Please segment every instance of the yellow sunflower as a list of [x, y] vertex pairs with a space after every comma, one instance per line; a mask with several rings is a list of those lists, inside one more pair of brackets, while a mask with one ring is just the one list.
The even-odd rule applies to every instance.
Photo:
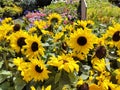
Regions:
[[38, 21], [37, 20], [35, 21], [34, 22], [35, 27], [38, 27], [41, 31], [41, 29], [45, 29], [47, 25], [47, 22], [46, 22], [42, 20]]
[[34, 86], [29, 87], [32, 89], [30, 90], [36, 90]]
[[26, 57], [31, 58], [41, 58], [39, 57], [44, 55], [44, 53], [45, 49], [43, 47], [41, 41], [40, 43], [41, 37], [37, 37], [36, 33], [34, 36], [31, 36], [25, 40], [26, 44], [27, 45], [23, 46], [22, 50], [21, 50], [24, 55], [25, 53]]
[[13, 27], [13, 32], [15, 32], [20, 31], [21, 27], [21, 25], [19, 24], [15, 24]]
[[102, 59], [94, 58], [94, 60], [93, 58], [91, 62], [92, 64], [94, 69], [100, 72], [102, 72], [106, 70], [106, 64], [104, 59]]
[[56, 57], [54, 56], [50, 58], [52, 60], [48, 61], [49, 66], [50, 65], [53, 66], [58, 67], [58, 70], [62, 70], [63, 69], [67, 72], [69, 73], [75, 71], [79, 72], [77, 71], [79, 71], [79, 66], [75, 60], [74, 62], [74, 59], [68, 54], [64, 55], [66, 54], [62, 54], [61, 56]]
[[117, 23], [115, 24], [114, 25], [109, 27], [105, 35], [103, 36], [107, 39], [109, 39], [108, 42], [108, 43], [111, 47], [115, 47], [114, 46], [118, 48], [120, 48], [120, 44], [119, 46], [120, 42], [120, 24]]
[[25, 80], [27, 78], [26, 73], [30, 78], [31, 76], [31, 80], [32, 79], [35, 81], [44, 81], [44, 80], [49, 78], [48, 73], [49, 75], [50, 71], [48, 71], [43, 61], [41, 60], [36, 59], [32, 59], [30, 63], [29, 62], [27, 66], [28, 68], [27, 67], [25, 71], [24, 69], [24, 78]]
[[12, 22], [12, 18], [10, 16], [9, 18], [5, 18], [4, 21], [3, 19], [1, 23], [4, 24], [6, 24]]
[[19, 53], [24, 45], [26, 45], [25, 39], [29, 37], [28, 33], [24, 31], [21, 30], [17, 32], [10, 35], [9, 40], [10, 38], [10, 45], [12, 49], [13, 49], [18, 53]]
[[20, 58], [18, 57], [13, 59], [13, 63], [17, 66], [17, 70], [21, 71], [21, 76], [23, 76], [23, 80], [26, 80], [24, 81], [29, 82], [31, 79], [32, 81], [32, 77], [28, 74], [27, 75], [28, 71], [27, 73], [29, 66], [30, 68], [30, 64], [29, 63], [31, 62], [25, 62], [23, 58]]
[[114, 72], [116, 75], [117, 83], [120, 84], [120, 69], [116, 69]]
[[13, 63], [18, 67], [18, 70], [22, 70], [22, 66], [21, 68], [22, 64], [23, 62], [24, 64], [24, 62], [23, 58], [18, 57], [13, 59]]
[[93, 34], [92, 34], [90, 30], [86, 29], [82, 30], [84, 29], [79, 29], [75, 31], [73, 32], [75, 33], [71, 33], [70, 36], [70, 37], [67, 41], [68, 45], [72, 48], [74, 52], [81, 53], [83, 53], [85, 55], [89, 53], [89, 50], [94, 48], [94, 46], [93, 45], [97, 43], [97, 37]]
[[48, 18], [48, 23], [49, 25], [53, 24], [54, 26], [54, 24], [58, 25], [61, 24], [62, 20], [62, 18], [60, 14], [56, 13], [52, 13], [48, 15], [47, 20]]
[[12, 31], [13, 26], [9, 24], [2, 24], [0, 27], [0, 40], [5, 39], [3, 38], [8, 38], [8, 34], [11, 30]]
[[36, 30], [37, 33], [44, 34], [49, 34], [49, 31], [45, 30], [47, 27], [47, 22], [46, 22], [42, 20], [38, 21], [34, 21], [34, 27], [33, 27], [28, 31], [31, 32], [35, 32]]
[[82, 29], [86, 28], [86, 27], [89, 23], [86, 22], [88, 21], [78, 20], [77, 21], [73, 23], [74, 28], [77, 29], [83, 28]]
[[51, 90], [51, 85], [47, 86], [46, 89], [43, 85], [42, 87], [42, 90]]
[[89, 89], [92, 90], [103, 90], [100, 88], [101, 87], [95, 84], [91, 84], [90, 86], [89, 84]]

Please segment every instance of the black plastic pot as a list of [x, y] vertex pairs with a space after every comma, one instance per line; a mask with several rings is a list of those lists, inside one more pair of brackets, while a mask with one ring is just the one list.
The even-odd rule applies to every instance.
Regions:
[[50, 5], [52, 0], [36, 0], [37, 6], [41, 7], [39, 8]]

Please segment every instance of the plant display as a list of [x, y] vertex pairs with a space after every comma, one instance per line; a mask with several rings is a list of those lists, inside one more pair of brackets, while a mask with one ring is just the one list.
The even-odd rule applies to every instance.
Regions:
[[[79, 20], [77, 16], [77, 3], [72, 3], [71, 5], [64, 3], [59, 2], [55, 4], [51, 3], [51, 5], [43, 8], [39, 8], [36, 10], [23, 12], [26, 13], [22, 18], [14, 19], [10, 17], [0, 19], [0, 90], [120, 90], [120, 34], [120, 30], [119, 13], [113, 10], [119, 10], [119, 8], [109, 4], [107, 0], [103, 2], [101, 0], [97, 1], [93, 0], [87, 0], [88, 5], [87, 18], [86, 20]], [[10, 8], [6, 8], [6, 15], [11, 14], [9, 15], [14, 15]], [[2, 8], [7, 4], [1, 4], [0, 12], [4, 12]], [[21, 10], [21, 8], [15, 10], [17, 11]], [[0, 13], [2, 18], [3, 13]], [[26, 0], [24, 3], [28, 4]], [[112, 7], [110, 11], [109, 7]], [[29, 2], [34, 3], [30, 0]], [[92, 2], [92, 5], [89, 4]], [[0, 3], [4, 1], [2, 0]]]
[[0, 3], [0, 7], [1, 5], [0, 10], [0, 18], [5, 17], [15, 17], [19, 16], [22, 12], [22, 8], [18, 6], [14, 3], [13, 2], [15, 1], [11, 0], [7, 1], [9, 0], [1, 0]]

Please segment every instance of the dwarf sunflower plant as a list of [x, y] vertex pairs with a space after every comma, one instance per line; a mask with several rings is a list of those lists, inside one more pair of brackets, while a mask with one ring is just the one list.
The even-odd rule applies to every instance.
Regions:
[[[114, 24], [106, 28], [102, 34], [94, 28], [95, 24], [92, 20], [75, 20], [69, 23], [65, 23], [61, 15], [62, 14], [52, 13], [46, 16], [46, 19], [40, 20], [35, 20], [30, 27], [26, 31], [25, 27], [23, 28], [21, 24], [14, 23], [14, 20], [7, 18], [3, 20], [0, 24], [0, 78], [0, 89], [3, 90], [96, 90], [94, 89], [101, 90], [120, 90], [120, 81], [119, 77], [120, 73], [119, 74], [120, 69], [119, 46], [119, 29], [120, 23], [112, 23]], [[49, 26], [48, 24], [49, 21]]]

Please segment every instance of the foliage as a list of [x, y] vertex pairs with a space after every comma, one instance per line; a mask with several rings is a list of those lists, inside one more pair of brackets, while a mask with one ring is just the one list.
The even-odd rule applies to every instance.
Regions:
[[0, 2], [0, 6], [1, 6], [0, 10], [1, 16], [0, 14], [1, 19], [3, 17], [11, 17], [20, 16], [20, 15], [22, 12], [22, 8], [18, 6], [16, 6], [13, 0], [8, 0], [10, 1], [6, 0], [1, 0]]
[[118, 22], [120, 21], [119, 19], [120, 15], [119, 10], [120, 12], [120, 8], [118, 8], [118, 7], [111, 4], [106, 0], [106, 1], [101, 0], [103, 1], [99, 0], [99, 1], [92, 0], [94, 1], [91, 0], [88, 0], [87, 2], [88, 6], [87, 18], [93, 20], [97, 23], [98, 21], [98, 23], [101, 22], [104, 24], [105, 23], [109, 24], [110, 19], [111, 21], [114, 20]]
[[[64, 3], [60, 3], [52, 4], [39, 11], [30, 12], [24, 16], [22, 20], [20, 19], [12, 20], [12, 18], [4, 18], [0, 23], [0, 89], [3, 90], [88, 90], [89, 87], [92, 90], [108, 90], [120, 90], [120, 45], [119, 47], [120, 41], [120, 24], [118, 19], [120, 14], [113, 10], [120, 10], [116, 7], [112, 6], [107, 2], [88, 0], [88, 11], [87, 20], [82, 21], [78, 20], [76, 16], [76, 9], [77, 3], [71, 5]], [[34, 19], [31, 23], [30, 19]], [[110, 11], [109, 7], [112, 7]], [[37, 17], [39, 14], [40, 18]]]
[[33, 10], [37, 8], [36, 4], [36, 0], [24, 0], [20, 1], [18, 5], [24, 10]]
[[61, 2], [57, 2], [59, 3], [50, 3], [52, 4], [46, 7], [45, 8], [44, 10], [40, 9], [39, 10], [47, 14], [55, 12], [61, 14], [65, 13], [70, 14], [74, 17], [75, 15], [76, 17], [76, 14], [78, 3], [69, 4]]

